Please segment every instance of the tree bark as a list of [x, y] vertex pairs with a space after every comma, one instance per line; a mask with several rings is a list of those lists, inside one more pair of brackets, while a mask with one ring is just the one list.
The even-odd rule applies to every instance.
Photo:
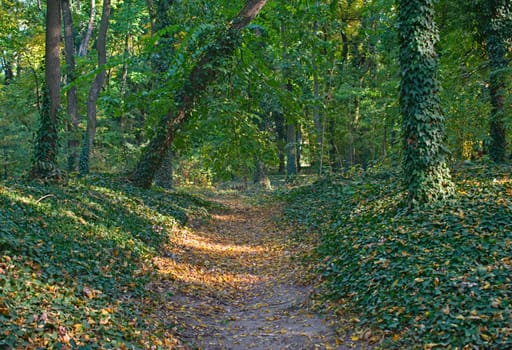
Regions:
[[[66, 93], [67, 101], [67, 111], [69, 119], [66, 124], [67, 134], [68, 159], [67, 170], [69, 172], [76, 171], [78, 163], [78, 151], [80, 143], [79, 139], [78, 130], [79, 121], [77, 93], [76, 87], [72, 86]], [[72, 84], [76, 79], [75, 56], [72, 15], [70, 7], [70, 0], [62, 0], [62, 10], [64, 26], [64, 43], [65, 51], [67, 84]]]
[[98, 67], [100, 71], [96, 76], [90, 88], [87, 103], [87, 125], [82, 147], [82, 151], [80, 155], [79, 168], [79, 172], [81, 176], [85, 175], [89, 173], [89, 156], [92, 151], [94, 139], [96, 131], [96, 112], [97, 114], [96, 106], [97, 100], [105, 79], [106, 51], [106, 44], [108, 24], [110, 16], [110, 11], [111, 7], [110, 0], [104, 0], [103, 5], [101, 21], [97, 42], [98, 62]]
[[438, 94], [439, 90], [438, 73], [438, 57], [435, 50], [438, 35], [435, 20], [434, 2], [430, 0], [401, 0], [399, 9], [401, 84], [400, 89], [400, 104], [402, 116], [403, 154], [404, 183], [408, 192], [407, 205], [412, 208], [427, 203], [445, 199], [453, 194], [454, 188], [446, 162], [447, 150], [445, 144], [446, 139], [444, 126], [445, 120]]
[[259, 159], [256, 159], [255, 164], [255, 169], [254, 176], [253, 180], [254, 184], [266, 190], [270, 190], [272, 189], [270, 180], [267, 174], [266, 168], [264, 162]]
[[490, 70], [489, 83], [490, 102], [492, 107], [490, 117], [490, 133], [491, 141], [489, 149], [489, 153], [492, 160], [497, 163], [503, 163], [506, 159], [506, 148], [507, 144], [506, 139], [505, 112], [506, 88], [506, 79], [504, 71], [508, 65], [506, 55], [507, 51], [506, 34], [507, 19], [511, 16], [512, 9], [509, 0], [497, 0], [488, 2], [490, 16], [487, 31], [487, 41], [486, 48], [489, 59]]
[[[152, 56], [151, 61], [152, 69], [155, 76], [154, 83], [154, 88], [159, 89], [164, 83], [164, 78], [169, 68], [169, 65], [175, 53], [174, 46], [175, 41], [171, 33], [165, 32], [160, 35], [156, 45], [156, 50], [158, 54]], [[154, 4], [151, 0], [147, 0], [148, 9], [152, 18], [152, 25], [153, 35], [156, 35], [160, 31], [173, 24], [172, 17], [169, 12], [175, 0], [156, 0]], [[173, 178], [172, 165], [173, 159], [172, 150], [169, 148], [164, 158], [162, 163], [155, 176], [155, 180], [156, 184], [162, 187], [170, 189], [173, 183]], [[156, 8], [152, 7], [156, 5]]]
[[177, 129], [187, 118], [194, 104], [211, 82], [213, 82], [221, 72], [224, 59], [231, 56], [235, 50], [240, 30], [248, 24], [259, 12], [268, 0], [248, 0], [243, 8], [227, 27], [225, 31], [218, 36], [215, 43], [209, 47], [199, 60], [182, 86], [176, 94], [174, 100], [175, 107], [162, 118], [157, 128], [155, 135], [145, 149], [130, 179], [134, 185], [144, 188], [150, 187], [156, 172], [160, 166], [164, 157], [174, 138]]
[[95, 0], [91, 0], [91, 7], [89, 19], [88, 23], [87, 28], [82, 39], [78, 52], [78, 56], [85, 56], [87, 55], [89, 43], [91, 39], [92, 33], [94, 26], [94, 20], [96, 13], [96, 9]]
[[168, 189], [172, 189], [173, 185], [173, 167], [172, 167], [174, 155], [173, 150], [169, 148], [164, 158], [160, 167], [155, 175], [155, 184], [161, 187]]
[[287, 171], [286, 174], [287, 180], [290, 180], [297, 175], [297, 159], [296, 136], [296, 131], [295, 124], [289, 122], [287, 125], [287, 134], [286, 157], [286, 167]]
[[45, 51], [45, 88], [43, 94], [43, 105], [41, 112], [40, 126], [36, 137], [35, 148], [34, 162], [31, 172], [31, 177], [43, 179], [58, 177], [56, 161], [58, 144], [57, 126], [58, 122], [57, 116], [60, 103], [60, 50], [61, 28], [61, 17], [60, 0], [47, 0], [46, 28]]

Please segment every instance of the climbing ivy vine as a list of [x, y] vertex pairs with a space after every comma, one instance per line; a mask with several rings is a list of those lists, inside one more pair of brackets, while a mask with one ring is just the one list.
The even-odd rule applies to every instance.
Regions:
[[448, 197], [453, 193], [454, 189], [446, 162], [448, 151], [444, 144], [445, 140], [444, 118], [439, 99], [438, 62], [435, 45], [438, 40], [438, 33], [434, 18], [434, 0], [403, 0], [400, 2], [399, 17], [401, 80], [400, 99], [402, 117], [404, 181], [408, 191], [408, 204], [412, 206], [444, 199]]

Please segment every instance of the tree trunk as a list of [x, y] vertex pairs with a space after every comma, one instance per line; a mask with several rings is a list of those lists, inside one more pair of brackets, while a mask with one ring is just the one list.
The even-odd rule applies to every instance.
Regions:
[[285, 160], [286, 134], [285, 119], [283, 113], [276, 111], [271, 111], [274, 120], [277, 137], [277, 142], [279, 161], [279, 166], [278, 173], [282, 175], [285, 174]]
[[108, 24], [110, 15], [110, 0], [104, 0], [103, 3], [102, 17], [97, 41], [98, 63], [100, 71], [96, 76], [90, 88], [87, 103], [87, 126], [82, 147], [82, 151], [80, 155], [79, 168], [80, 175], [83, 176], [89, 173], [89, 157], [93, 147], [93, 143], [96, 131], [96, 105], [99, 94], [105, 79], [106, 51], [106, 44]]
[[[156, 51], [158, 54], [152, 56], [151, 61], [152, 69], [155, 76], [154, 83], [156, 89], [165, 83], [163, 78], [166, 74], [173, 56], [175, 55], [174, 45], [175, 41], [171, 33], [165, 32], [159, 35], [160, 37], [156, 44]], [[155, 5], [149, 0], [147, 2], [149, 11], [152, 16], [152, 25], [153, 35], [156, 35], [160, 31], [173, 24], [172, 17], [169, 13], [169, 11], [174, 2], [173, 0], [155, 0], [156, 8], [151, 7]], [[171, 149], [169, 149], [163, 160], [163, 161], [155, 176], [155, 180], [156, 184], [162, 187], [170, 189], [173, 183], [172, 174], [172, 164], [173, 158]]]
[[254, 180], [254, 184], [266, 190], [270, 190], [272, 189], [270, 180], [267, 175], [266, 168], [264, 162], [259, 159], [256, 159], [255, 164]]
[[45, 88], [43, 94], [43, 103], [41, 114], [40, 126], [38, 130], [35, 145], [34, 163], [30, 173], [32, 177], [41, 179], [52, 178], [58, 176], [56, 162], [58, 143], [57, 125], [58, 121], [57, 115], [60, 104], [60, 50], [61, 28], [61, 17], [60, 0], [47, 0], [46, 28], [45, 53]]
[[170, 190], [173, 186], [173, 167], [172, 167], [174, 155], [173, 150], [169, 149], [163, 160], [161, 165], [155, 175], [155, 184], [159, 186]]
[[434, 17], [434, 2], [430, 0], [401, 0], [399, 13], [401, 81], [400, 92], [400, 104], [402, 116], [403, 154], [404, 182], [408, 192], [407, 205], [412, 207], [426, 203], [444, 199], [453, 194], [454, 190], [446, 160], [448, 152], [445, 146], [445, 119], [442, 111], [439, 97], [438, 66], [438, 59], [435, 49], [438, 35]]
[[506, 76], [504, 71], [507, 67], [507, 58], [506, 60], [507, 47], [505, 35], [503, 28], [506, 24], [507, 18], [512, 10], [507, 8], [509, 0], [498, 0], [494, 1], [489, 1], [489, 12], [491, 16], [487, 30], [487, 43], [486, 48], [489, 59], [490, 67], [489, 85], [490, 99], [492, 107], [490, 118], [490, 133], [491, 141], [489, 149], [489, 153], [491, 158], [494, 162], [501, 163], [505, 161], [506, 157], [506, 136], [505, 117], [506, 83]]
[[[68, 153], [68, 157], [67, 172], [77, 171], [78, 153], [78, 149], [80, 144], [78, 130], [79, 120], [77, 94], [76, 86], [72, 86], [67, 92], [67, 111], [69, 119], [66, 124], [68, 143], [67, 141]], [[75, 61], [74, 54], [75, 54], [72, 15], [70, 7], [70, 0], [62, 0], [62, 10], [64, 26], [64, 36], [66, 67], [67, 84], [72, 84], [76, 79]]]
[[91, 9], [88, 23], [87, 28], [82, 39], [78, 52], [78, 56], [85, 56], [87, 55], [89, 43], [91, 39], [92, 33], [94, 26], [94, 21], [96, 12], [96, 8], [95, 1], [97, 0], [91, 0]]
[[297, 163], [296, 140], [296, 131], [295, 124], [289, 122], [286, 127], [287, 133], [286, 156], [286, 170], [287, 180], [290, 180], [297, 175]]
[[237, 16], [230, 22], [225, 31], [218, 36], [214, 44], [209, 46], [205, 53], [199, 60], [183, 85], [176, 94], [174, 99], [175, 107], [162, 118], [157, 128], [155, 135], [145, 149], [135, 169], [130, 178], [134, 185], [145, 188], [150, 188], [156, 172], [160, 166], [164, 157], [174, 138], [177, 129], [187, 118], [195, 102], [208, 86], [222, 71], [224, 59], [231, 56], [235, 50], [240, 30], [247, 25], [259, 12], [268, 0], [248, 0]]
[[300, 124], [296, 126], [296, 144], [295, 142], [296, 148], [296, 163], [297, 173], [301, 173], [302, 169], [301, 167], [302, 145], [302, 134]]
[[341, 165], [342, 159], [341, 161], [336, 143], [335, 133], [336, 131], [336, 124], [334, 119], [330, 118], [328, 122], [328, 133], [330, 137], [329, 141], [330, 145], [329, 152], [329, 160], [331, 168], [331, 172], [335, 173], [341, 170], [342, 164]]
[[2, 64], [4, 71], [4, 81], [5, 85], [9, 85], [14, 77], [14, 73], [12, 69], [12, 65], [11, 62], [4, 58], [2, 58]]
[[323, 158], [323, 119], [324, 115], [320, 112], [320, 108], [318, 105], [320, 99], [319, 86], [318, 75], [316, 71], [316, 67], [317, 66], [313, 65], [313, 69], [315, 70], [313, 77], [313, 95], [315, 100], [315, 104], [313, 108], [313, 119], [315, 127], [316, 134], [315, 153], [315, 158], [313, 161], [319, 176], [322, 176]]

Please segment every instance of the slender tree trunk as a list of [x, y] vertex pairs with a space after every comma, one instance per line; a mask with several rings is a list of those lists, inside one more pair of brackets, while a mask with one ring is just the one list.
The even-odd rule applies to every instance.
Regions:
[[4, 58], [2, 58], [2, 65], [4, 69], [4, 81], [5, 85], [9, 85], [14, 77], [14, 73], [12, 69], [12, 65], [11, 62]]
[[259, 159], [256, 159], [255, 166], [254, 179], [254, 184], [262, 188], [267, 190], [271, 190], [272, 189], [270, 180], [267, 174], [266, 168], [264, 162]]
[[289, 122], [286, 127], [287, 133], [286, 157], [286, 166], [287, 171], [286, 173], [288, 181], [297, 175], [297, 159], [296, 136], [296, 131], [295, 124]]
[[[67, 110], [69, 119], [66, 124], [67, 132], [68, 161], [67, 168], [68, 172], [76, 171], [78, 163], [78, 150], [80, 144], [78, 130], [79, 121], [77, 93], [76, 87], [72, 86], [66, 93], [67, 101]], [[72, 15], [70, 7], [70, 0], [62, 0], [62, 10], [64, 26], [64, 36], [67, 84], [72, 84], [76, 79], [75, 56]]]
[[162, 118], [157, 128], [155, 135], [145, 149], [130, 179], [137, 187], [150, 188], [156, 172], [160, 166], [164, 157], [174, 138], [177, 129], [187, 118], [194, 104], [198, 98], [205, 90], [222, 72], [223, 60], [232, 55], [235, 50], [240, 30], [250, 23], [264, 6], [267, 0], [247, 0], [243, 8], [227, 27], [225, 31], [218, 36], [214, 44], [210, 46], [194, 67], [183, 85], [176, 94], [174, 99], [175, 107]]
[[491, 16], [487, 30], [487, 43], [486, 48], [489, 59], [490, 67], [489, 85], [490, 99], [492, 107], [490, 118], [490, 133], [491, 141], [489, 151], [491, 159], [495, 162], [500, 163], [504, 162], [506, 158], [506, 137], [505, 114], [506, 86], [506, 79], [504, 71], [508, 66], [506, 57], [507, 49], [504, 27], [508, 16], [509, 18], [512, 5], [508, 4], [510, 0], [495, 0], [488, 3]]
[[90, 5], [91, 3], [91, 7], [89, 19], [86, 31], [84, 33], [78, 52], [78, 56], [85, 56], [87, 55], [89, 43], [91, 39], [93, 28], [94, 30], [94, 21], [96, 13], [96, 6], [95, 1], [97, 0], [91, 0]]
[[277, 142], [279, 162], [279, 166], [278, 173], [281, 174], [285, 174], [285, 160], [286, 134], [285, 119], [283, 113], [276, 111], [272, 111], [272, 116], [274, 120], [277, 137]]
[[81, 176], [83, 176], [89, 173], [89, 157], [92, 151], [94, 139], [96, 131], [96, 111], [96, 105], [99, 94], [104, 82], [105, 78], [106, 52], [106, 44], [108, 24], [110, 16], [110, 11], [111, 7], [110, 0], [104, 0], [103, 5], [101, 22], [97, 40], [98, 66], [101, 70], [96, 76], [90, 88], [87, 103], [87, 127], [83, 142], [79, 163], [79, 172]]
[[301, 173], [302, 170], [301, 166], [302, 158], [301, 160], [302, 154], [302, 134], [300, 124], [296, 126], [296, 163], [297, 173]]
[[314, 65], [313, 69], [315, 70], [313, 77], [313, 95], [315, 100], [315, 104], [313, 108], [313, 119], [315, 127], [316, 134], [315, 155], [314, 163], [317, 168], [317, 174], [322, 177], [323, 157], [323, 141], [324, 143], [323, 134], [323, 115], [320, 110], [318, 103], [320, 99], [319, 86], [318, 75], [316, 71], [316, 67]]
[[400, 103], [402, 116], [403, 154], [404, 182], [408, 192], [408, 206], [412, 207], [426, 203], [444, 199], [453, 194], [454, 188], [446, 162], [447, 150], [445, 144], [445, 131], [444, 127], [445, 119], [442, 111], [439, 97], [438, 66], [438, 58], [435, 50], [438, 34], [435, 22], [434, 2], [430, 0], [401, 0], [399, 13], [401, 81], [400, 94]]
[[329, 159], [332, 173], [337, 173], [341, 168], [338, 150], [336, 143], [335, 133], [336, 129], [336, 124], [334, 119], [330, 118], [328, 122], [328, 134], [330, 137], [329, 141], [330, 145], [329, 152]]
[[61, 17], [60, 0], [47, 0], [45, 55], [45, 86], [43, 94], [43, 104], [41, 112], [40, 126], [38, 130], [35, 146], [34, 162], [31, 171], [31, 176], [35, 178], [53, 178], [58, 176], [56, 161], [58, 144], [57, 123], [58, 125], [58, 111], [60, 104], [60, 50], [61, 28]]

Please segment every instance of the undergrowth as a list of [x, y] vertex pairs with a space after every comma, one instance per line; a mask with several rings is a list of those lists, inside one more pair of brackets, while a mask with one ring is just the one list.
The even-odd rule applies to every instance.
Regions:
[[512, 349], [512, 182], [508, 177], [511, 172], [509, 167], [472, 166], [461, 168], [454, 172], [459, 194], [453, 201], [404, 213], [400, 205], [405, 195], [399, 184], [400, 174], [382, 171], [351, 178], [337, 177], [323, 179], [311, 185], [295, 189], [284, 196], [287, 200], [286, 217], [296, 223], [303, 235], [313, 232], [319, 235], [320, 242], [318, 248], [309, 258], [317, 262], [317, 273], [321, 278], [325, 299], [338, 306], [341, 314], [354, 315], [355, 329], [371, 328], [381, 337], [368, 337], [364, 340], [379, 342], [384, 349]]
[[172, 348], [176, 343], [172, 333], [172, 326], [150, 316], [158, 302], [145, 287], [152, 277], [152, 260], [173, 229], [184, 223], [190, 215], [205, 216], [212, 205], [198, 196], [155, 189], [151, 191], [139, 190], [107, 176], [98, 176], [85, 180], [71, 180], [65, 185], [42, 185], [34, 183], [0, 182], [0, 349], [22, 348], [77, 349], [117, 349]]

